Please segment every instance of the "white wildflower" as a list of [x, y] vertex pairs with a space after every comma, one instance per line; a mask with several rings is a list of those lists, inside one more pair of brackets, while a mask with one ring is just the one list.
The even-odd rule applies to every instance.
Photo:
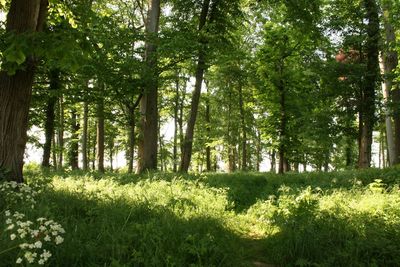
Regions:
[[43, 250], [43, 252], [40, 257], [46, 259], [46, 260], [52, 256], [52, 255], [49, 251], [45, 250]]
[[22, 258], [18, 257], [20, 258], [17, 258], [16, 262], [17, 264], [21, 264], [22, 262]]
[[62, 243], [64, 240], [61, 236], [57, 236], [55, 239], [55, 242], [57, 245]]
[[23, 243], [18, 246], [22, 249], [25, 249], [29, 247], [29, 244], [27, 243]]
[[29, 263], [33, 263], [35, 259], [35, 257], [34, 257], [32, 252], [28, 251], [26, 252], [25, 252], [24, 256]]
[[32, 233], [32, 237], [37, 237], [39, 234], [39, 230], [33, 230]]
[[17, 237], [16, 236], [15, 234], [11, 234], [10, 237], [11, 240], [13, 240]]
[[42, 242], [40, 241], [38, 241], [34, 243], [35, 247], [37, 248], [41, 248], [42, 246]]

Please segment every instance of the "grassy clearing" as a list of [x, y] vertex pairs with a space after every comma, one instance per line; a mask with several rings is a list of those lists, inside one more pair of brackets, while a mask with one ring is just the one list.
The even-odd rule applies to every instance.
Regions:
[[[75, 173], [43, 173], [32, 170], [28, 171], [28, 182], [32, 184], [39, 183], [42, 190], [35, 198], [37, 203], [34, 209], [17, 201], [13, 203], [3, 197], [0, 209], [0, 253], [13, 246], [18, 245], [19, 239], [10, 240], [9, 232], [1, 230], [6, 228], [4, 210], [16, 209], [30, 218], [47, 217], [59, 222], [65, 230], [64, 242], [57, 246], [50, 246], [52, 256], [46, 264], [50, 266], [254, 266], [254, 261], [283, 266], [400, 266], [400, 254], [400, 169], [358, 171], [357, 172], [292, 174], [282, 175], [238, 173], [230, 175], [222, 174], [177, 177], [171, 174], [150, 174], [144, 177], [113, 174], [106, 175]], [[2, 266], [14, 266], [17, 258], [25, 255], [17, 248], [0, 254]]]

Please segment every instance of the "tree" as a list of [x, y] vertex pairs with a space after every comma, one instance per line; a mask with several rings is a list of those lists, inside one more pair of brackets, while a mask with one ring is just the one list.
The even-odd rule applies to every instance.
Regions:
[[55, 93], [60, 90], [61, 83], [60, 80], [60, 71], [57, 69], [52, 69], [49, 74], [50, 83], [49, 88], [49, 94], [48, 99], [46, 105], [46, 110], [45, 133], [45, 143], [43, 149], [43, 154], [42, 167], [50, 167], [50, 163], [51, 149], [55, 126], [55, 109], [57, 101], [57, 96]]
[[368, 21], [367, 28], [366, 53], [367, 54], [366, 71], [367, 71], [365, 76], [364, 83], [361, 90], [360, 114], [359, 118], [360, 122], [359, 152], [358, 167], [361, 168], [366, 168], [370, 167], [371, 159], [372, 134], [374, 125], [376, 120], [375, 117], [375, 107], [376, 95], [375, 91], [377, 86], [379, 65], [378, 61], [379, 47], [379, 38], [380, 36], [379, 25], [378, 6], [375, 0], [364, 0], [364, 4], [366, 13], [365, 17]]
[[18, 0], [12, 0], [7, 17], [6, 30], [7, 33], [14, 36], [14, 41], [10, 43], [7, 51], [6, 58], [10, 62], [19, 65], [15, 70], [8, 70], [3, 68], [0, 74], [0, 167], [9, 171], [7, 178], [19, 182], [23, 182], [23, 157], [27, 138], [28, 116], [33, 84], [37, 62], [32, 53], [25, 53], [16, 47], [16, 41], [29, 39], [29, 34], [42, 31], [46, 15], [48, 2], [47, 0], [34, 0], [30, 1]]
[[[383, 74], [382, 91], [385, 103], [385, 115], [386, 133], [388, 149], [389, 162], [390, 166], [400, 163], [400, 114], [396, 105], [391, 105], [391, 99], [395, 103], [399, 103], [400, 99], [400, 89], [396, 83], [393, 87], [394, 71], [396, 69], [398, 62], [398, 54], [394, 48], [396, 44], [395, 30], [391, 21], [392, 7], [391, 1], [385, 1], [382, 1], [384, 33], [385, 38], [384, 47], [381, 57], [381, 73]], [[391, 114], [394, 109], [393, 116], [396, 134], [394, 136], [392, 118]]]
[[150, 0], [149, 5], [148, 16], [146, 26], [146, 33], [147, 35], [145, 60], [146, 58], [146, 72], [147, 76], [146, 80], [146, 84], [140, 104], [141, 119], [140, 124], [140, 134], [138, 152], [138, 160], [137, 173], [142, 173], [147, 170], [153, 170], [157, 169], [157, 165], [158, 119], [158, 89], [157, 50], [156, 39], [159, 29], [160, 7], [160, 0]]

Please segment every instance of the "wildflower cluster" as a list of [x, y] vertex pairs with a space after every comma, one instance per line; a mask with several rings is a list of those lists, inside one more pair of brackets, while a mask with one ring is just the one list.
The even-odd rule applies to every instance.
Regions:
[[5, 211], [6, 221], [6, 230], [9, 234], [9, 237], [12, 242], [19, 243], [18, 247], [20, 248], [20, 257], [17, 258], [16, 263], [19, 264], [25, 260], [30, 264], [37, 262], [40, 265], [45, 264], [52, 255], [49, 250], [44, 249], [49, 245], [53, 244], [58, 245], [62, 243], [64, 239], [61, 235], [65, 233], [65, 231], [60, 224], [52, 220], [49, 220], [45, 218], [38, 218], [36, 221], [24, 220], [25, 215], [16, 211], [12, 214], [9, 210]]
[[11, 182], [6, 182], [0, 183], [0, 195], [5, 201], [8, 207], [12, 207], [19, 203], [23, 203], [31, 206], [33, 209], [36, 203], [35, 198], [40, 191], [25, 184], [20, 184], [14, 181], [9, 181]]

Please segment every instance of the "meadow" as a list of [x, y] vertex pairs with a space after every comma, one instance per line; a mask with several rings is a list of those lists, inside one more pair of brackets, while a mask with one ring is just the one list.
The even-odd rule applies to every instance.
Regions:
[[265, 173], [207, 174], [182, 176], [165, 173], [151, 173], [141, 176], [111, 173], [106, 174], [75, 172], [46, 172], [36, 168], [27, 168], [26, 173], [28, 187], [2, 182], [0, 189], [0, 266], [223, 266], [400, 266], [400, 168], [322, 173], [310, 173], [278, 175]]

